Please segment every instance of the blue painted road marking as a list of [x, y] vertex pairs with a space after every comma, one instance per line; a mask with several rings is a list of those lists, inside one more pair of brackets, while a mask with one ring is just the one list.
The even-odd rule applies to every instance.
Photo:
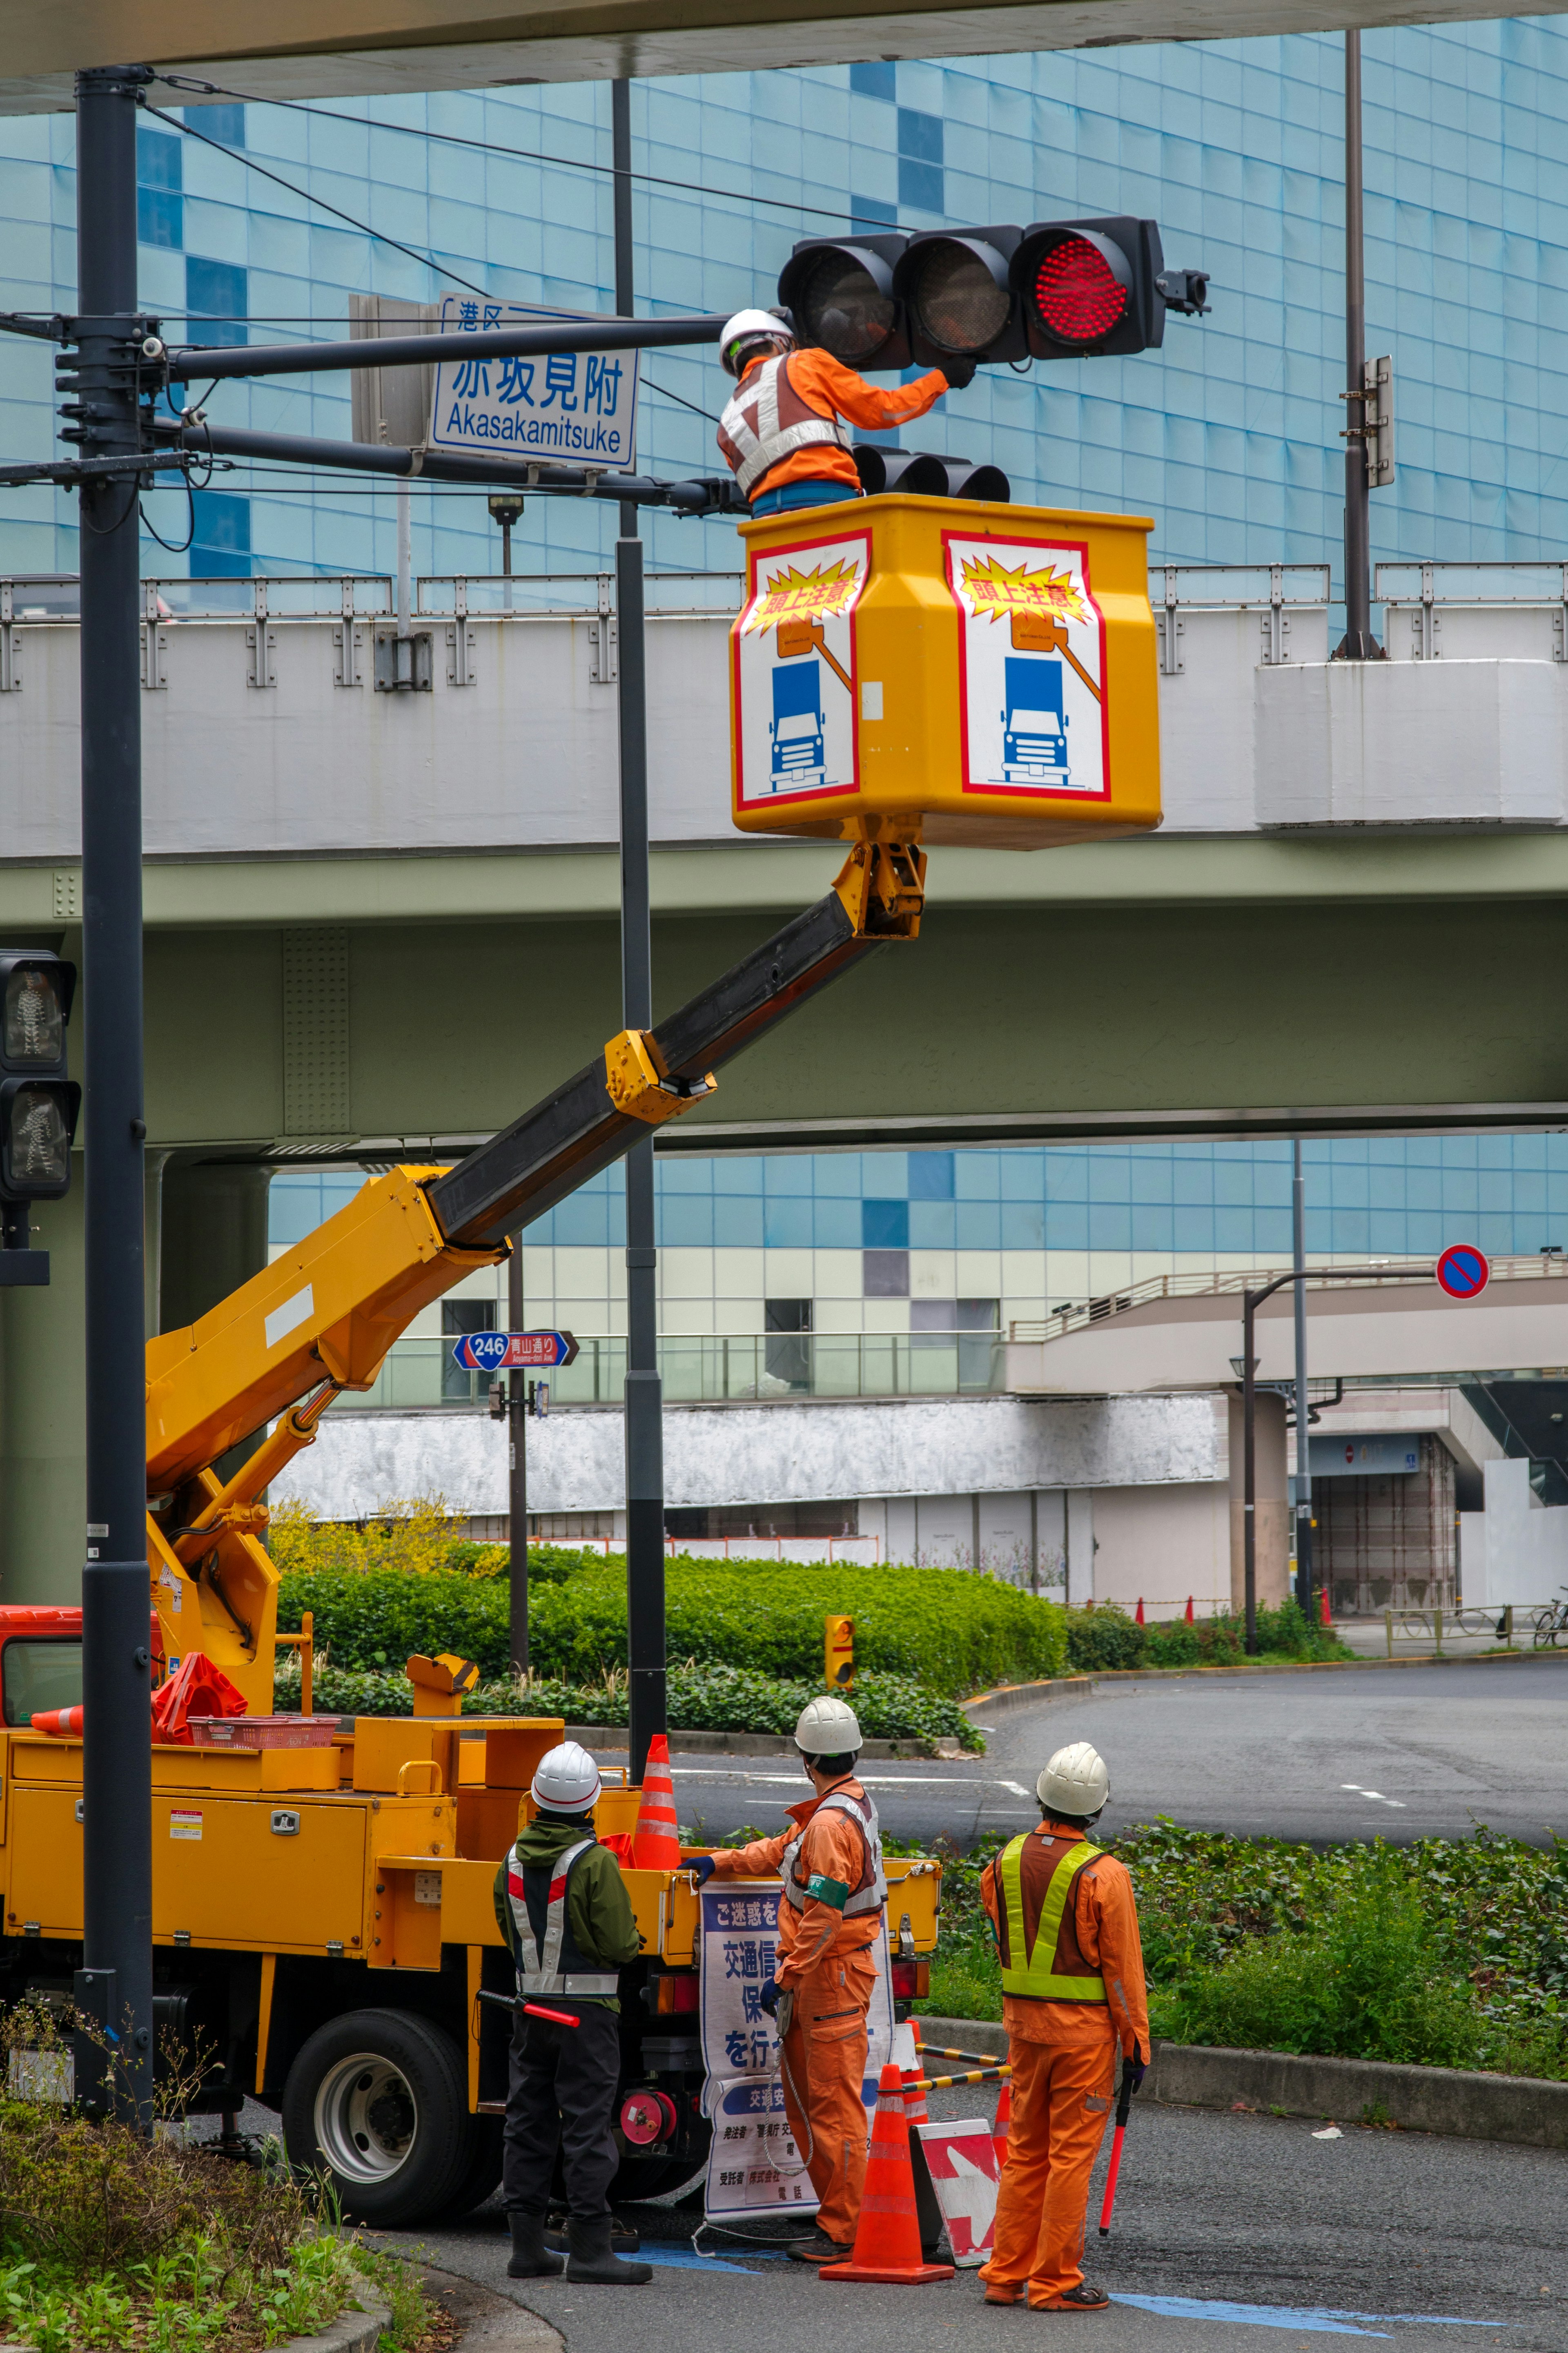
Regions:
[[1281, 2329], [1386, 2337], [1400, 2325], [1447, 2326], [1493, 2328], [1513, 2325], [1489, 2319], [1414, 2314], [1382, 2315], [1322, 2308], [1279, 2307], [1193, 2298], [1118, 2295], [1111, 2301], [1134, 2306], [1165, 2317], [1215, 2321]]

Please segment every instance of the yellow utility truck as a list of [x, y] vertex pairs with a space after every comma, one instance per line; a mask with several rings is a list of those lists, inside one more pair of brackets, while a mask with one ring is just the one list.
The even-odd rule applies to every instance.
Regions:
[[[290, 2158], [329, 2168], [350, 2214], [386, 2225], [453, 2215], [484, 2200], [499, 2181], [510, 2018], [480, 1990], [510, 1994], [514, 1978], [491, 1903], [495, 1871], [528, 1813], [533, 1767], [564, 1732], [559, 1718], [460, 1718], [461, 1662], [411, 1661], [410, 1715], [342, 1721], [273, 1715], [278, 1577], [263, 1543], [267, 1482], [318, 1433], [321, 1413], [340, 1393], [365, 1389], [411, 1316], [463, 1275], [506, 1257], [507, 1236], [623, 1152], [629, 1139], [710, 1091], [715, 1067], [863, 953], [918, 927], [923, 860], [917, 849], [858, 845], [831, 893], [699, 998], [650, 1032], [622, 1032], [589, 1067], [453, 1169], [400, 1166], [369, 1180], [348, 1206], [190, 1327], [157, 1335], [146, 1347], [151, 1651], [161, 1683], [199, 1653], [244, 1694], [245, 1716], [195, 1722], [194, 1740], [152, 1745], [155, 2028], [206, 2059], [199, 2105], [231, 2121], [247, 2094], [280, 2109]], [[82, 1736], [33, 1729], [31, 1719], [80, 1701], [80, 1610], [0, 1609], [0, 2000], [68, 1995], [81, 1954], [83, 1858]], [[627, 1870], [643, 1948], [622, 1977], [624, 2196], [651, 2195], [697, 2173], [707, 2151], [698, 2010], [697, 1899], [688, 1873]], [[890, 1862], [896, 1990], [912, 1995], [936, 1935], [936, 1865]], [[608, 1787], [595, 1817], [601, 1831], [631, 1831], [640, 1792]], [[247, 1440], [256, 1449], [226, 1483], [214, 1465]]]

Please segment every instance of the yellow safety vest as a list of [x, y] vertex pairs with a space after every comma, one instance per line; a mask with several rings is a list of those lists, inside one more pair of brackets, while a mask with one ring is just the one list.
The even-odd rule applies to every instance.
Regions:
[[1001, 1969], [1004, 1992], [1037, 1999], [1106, 2002], [1108, 1998], [1102, 1977], [1058, 1976], [1053, 1967], [1058, 1936], [1070, 1892], [1080, 1871], [1104, 1852], [1086, 1841], [1069, 1849], [1056, 1866], [1042, 1905], [1034, 1946], [1025, 1960], [1025, 1934], [1021, 1861], [1026, 1836], [1019, 1836], [1005, 1848], [999, 1861], [997, 1874], [1005, 1901], [1010, 1963]]

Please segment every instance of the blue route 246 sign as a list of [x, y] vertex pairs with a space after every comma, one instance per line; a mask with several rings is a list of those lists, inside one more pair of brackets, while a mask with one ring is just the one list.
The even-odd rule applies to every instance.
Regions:
[[569, 1332], [545, 1330], [516, 1334], [490, 1330], [463, 1335], [457, 1340], [452, 1350], [453, 1363], [464, 1369], [494, 1373], [516, 1367], [544, 1369], [572, 1365], [579, 1352], [574, 1336]]
[[[638, 354], [626, 351], [445, 360], [436, 366], [428, 439], [430, 448], [535, 460], [556, 460], [624, 470], [635, 463]], [[563, 312], [449, 294], [441, 302], [440, 331], [443, 334], [562, 323], [590, 323], [594, 315]]]

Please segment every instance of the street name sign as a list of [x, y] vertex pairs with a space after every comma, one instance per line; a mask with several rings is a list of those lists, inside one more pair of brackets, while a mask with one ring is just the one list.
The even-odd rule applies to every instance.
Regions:
[[579, 1352], [574, 1336], [569, 1332], [545, 1330], [513, 1334], [493, 1330], [460, 1335], [452, 1350], [453, 1362], [461, 1368], [493, 1373], [515, 1367], [549, 1368], [572, 1365]]
[[[428, 447], [531, 461], [565, 461], [626, 471], [634, 466], [639, 357], [635, 351], [445, 360], [435, 366]], [[571, 313], [449, 293], [441, 301], [439, 330], [443, 334], [563, 322], [581, 323], [594, 314]]]

